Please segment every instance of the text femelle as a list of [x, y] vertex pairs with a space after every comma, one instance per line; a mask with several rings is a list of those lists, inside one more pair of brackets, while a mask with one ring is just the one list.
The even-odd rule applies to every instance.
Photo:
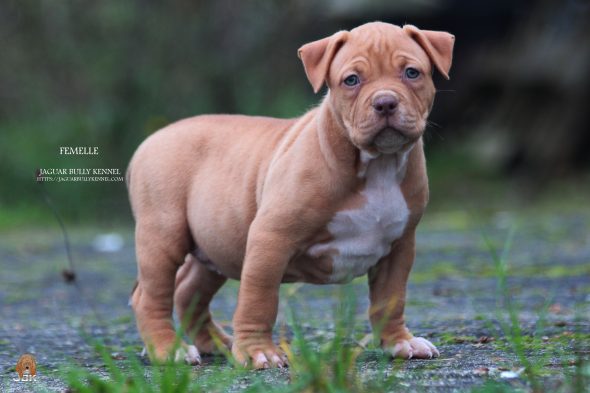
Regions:
[[59, 154], [62, 155], [99, 155], [99, 150], [98, 146], [79, 146], [75, 147], [63, 146], [59, 146]]

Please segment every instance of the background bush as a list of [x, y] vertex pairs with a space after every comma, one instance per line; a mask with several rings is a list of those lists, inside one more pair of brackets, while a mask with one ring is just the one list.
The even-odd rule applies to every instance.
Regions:
[[[524, 174], [536, 184], [544, 184], [549, 173], [572, 175], [586, 172], [590, 143], [585, 108], [590, 90], [587, 6], [581, 1], [557, 2], [499, 1], [495, 2], [427, 1], [383, 1], [353, 2], [342, 0], [319, 2], [307, 0], [265, 1], [195, 1], [103, 0], [94, 2], [77, 0], [8, 0], [0, 3], [0, 181], [0, 220], [10, 221], [11, 214], [44, 215], [39, 187], [34, 180], [36, 168], [104, 167], [125, 169], [132, 152], [145, 137], [162, 126], [180, 118], [203, 113], [239, 113], [287, 117], [298, 116], [316, 102], [295, 52], [302, 44], [375, 19], [399, 24], [412, 23], [424, 28], [447, 30], [458, 36], [451, 82], [436, 79], [440, 92], [431, 119], [435, 124], [427, 136], [431, 172], [446, 171], [462, 176], [466, 167], [483, 168], [485, 173], [502, 178]], [[45, 184], [61, 211], [70, 219], [130, 219], [124, 183]], [[100, 146], [99, 157], [59, 156], [58, 146]]]

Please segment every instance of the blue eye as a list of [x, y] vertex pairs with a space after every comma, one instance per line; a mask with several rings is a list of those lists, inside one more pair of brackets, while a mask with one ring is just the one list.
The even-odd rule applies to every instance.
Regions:
[[415, 79], [419, 77], [421, 72], [416, 69], [411, 67], [408, 67], [405, 71], [405, 76], [409, 79]]
[[352, 87], [358, 85], [360, 82], [360, 80], [358, 76], [354, 74], [352, 74], [344, 79], [344, 84], [347, 86]]

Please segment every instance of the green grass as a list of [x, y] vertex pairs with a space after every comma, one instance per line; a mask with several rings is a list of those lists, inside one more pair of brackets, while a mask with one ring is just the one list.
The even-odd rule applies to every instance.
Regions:
[[[512, 297], [507, 281], [509, 276], [509, 255], [515, 232], [515, 226], [510, 231], [501, 251], [497, 249], [487, 236], [483, 236], [493, 261], [497, 280], [497, 298], [496, 320], [502, 331], [502, 340], [516, 357], [523, 369], [523, 373], [529, 390], [536, 393], [546, 391], [545, 381], [543, 377], [548, 375], [544, 366], [548, 363], [551, 356], [558, 356], [563, 359], [568, 359], [567, 347], [563, 341], [556, 345], [548, 346], [542, 334], [545, 328], [547, 312], [553, 296], [548, 296], [544, 306], [538, 313], [535, 332], [531, 335], [524, 334], [519, 318], [520, 311], [517, 303]], [[562, 392], [587, 392], [586, 388], [590, 382], [590, 376], [588, 359], [583, 359], [580, 353], [574, 361], [575, 369], [573, 374], [566, 374], [566, 382], [557, 388]], [[489, 383], [481, 388], [478, 392], [498, 392], [511, 391], [496, 383]], [[579, 334], [575, 337], [572, 337], [575, 343], [586, 342], [588, 334]], [[542, 356], [532, 357], [528, 355], [533, 351]], [[567, 363], [562, 365], [567, 368]]]
[[[479, 262], [473, 264], [473, 266], [467, 265], [461, 265], [454, 263], [442, 261], [441, 263], [428, 268], [427, 270], [420, 270], [412, 273], [410, 280], [416, 283], [421, 283], [430, 282], [446, 278], [496, 278], [495, 268], [492, 266], [487, 266]], [[509, 272], [510, 277], [517, 277], [528, 278], [537, 277], [556, 278], [571, 277], [585, 275], [590, 275], [590, 263], [586, 263], [572, 266], [557, 265], [553, 266], [542, 265], [538, 266], [522, 266], [509, 268]]]
[[[147, 366], [137, 355], [137, 346], [131, 346], [113, 360], [112, 349], [100, 343], [94, 345], [104, 364], [103, 368], [91, 370], [78, 365], [62, 370], [65, 379], [73, 392], [179, 392], [273, 392], [277, 393], [298, 392], [405, 392], [410, 385], [415, 391], [428, 391], [412, 384], [407, 378], [400, 378], [398, 371], [415, 373], [415, 377], [427, 381], [429, 373], [443, 365], [438, 361], [425, 361], [418, 367], [407, 369], [406, 362], [393, 361], [373, 343], [365, 349], [358, 344], [363, 331], [355, 326], [357, 309], [354, 290], [349, 286], [339, 286], [339, 301], [331, 316], [320, 322], [324, 328], [332, 322], [334, 334], [329, 337], [310, 337], [306, 332], [308, 324], [291, 301], [296, 299], [297, 291], [286, 292], [288, 307], [288, 325], [292, 331], [292, 335], [281, 334], [281, 347], [289, 357], [290, 365], [288, 370], [251, 371], [217, 355], [210, 364], [196, 368], [169, 362]], [[537, 312], [537, 322], [533, 333], [528, 332], [520, 323], [520, 316], [523, 311], [512, 297], [508, 281], [510, 273], [509, 255], [514, 234], [513, 229], [501, 248], [484, 235], [484, 242], [488, 249], [497, 283], [497, 307], [494, 319], [488, 321], [491, 329], [497, 329], [496, 339], [487, 345], [511, 358], [496, 360], [499, 370], [519, 370], [518, 384], [511, 380], [504, 380], [495, 373], [480, 377], [471, 391], [481, 393], [508, 392], [568, 392], [579, 393], [586, 392], [590, 382], [590, 363], [577, 348], [590, 340], [590, 334], [575, 331], [545, 336], [547, 311], [552, 297], [547, 297], [545, 305]], [[478, 337], [442, 331], [434, 340], [441, 347], [452, 347], [477, 344]], [[555, 357], [563, 362], [557, 369], [548, 366]], [[551, 379], [560, 373], [559, 380]], [[126, 319], [120, 323], [130, 322]]]
[[[339, 290], [342, 301], [334, 310], [334, 338], [311, 342], [304, 331], [294, 306], [289, 306], [288, 320], [292, 330], [292, 339], [288, 341], [283, 335], [280, 345], [289, 358], [289, 370], [252, 371], [233, 362], [230, 357], [228, 362], [220, 356], [214, 359], [214, 365], [196, 368], [170, 361], [147, 366], [137, 357], [137, 347], [126, 348], [124, 359], [114, 360], [111, 348], [99, 342], [93, 346], [104, 364], [104, 372], [92, 372], [84, 368], [75, 366], [63, 369], [66, 380], [73, 392], [89, 392], [218, 392], [235, 391], [258, 392], [383, 392], [384, 386], [392, 390], [397, 384], [395, 374], [387, 371], [391, 361], [385, 353], [379, 350], [373, 351], [376, 357], [372, 378], [365, 380], [359, 371], [362, 362], [359, 358], [363, 350], [357, 343], [357, 336], [355, 332], [356, 306], [353, 291], [343, 285]], [[267, 373], [273, 374], [270, 382]]]
[[169, 392], [224, 392], [238, 379], [246, 377], [245, 371], [241, 369], [228, 367], [220, 367], [215, 374], [200, 372], [185, 364], [176, 364], [169, 362], [149, 367], [149, 373], [143, 364], [132, 351], [127, 352], [127, 360], [123, 362], [115, 361], [104, 345], [96, 344], [96, 350], [102, 357], [105, 367], [105, 374], [93, 373], [81, 368], [72, 368], [65, 371], [68, 384], [73, 391], [82, 393], [87, 392]]

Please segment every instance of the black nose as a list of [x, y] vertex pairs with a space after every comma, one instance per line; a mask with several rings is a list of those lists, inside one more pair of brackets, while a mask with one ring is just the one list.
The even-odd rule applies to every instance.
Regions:
[[388, 94], [383, 94], [385, 95], [380, 95], [376, 97], [373, 101], [372, 105], [374, 109], [377, 114], [384, 117], [392, 115], [396, 108], [398, 104], [398, 100], [395, 96]]

